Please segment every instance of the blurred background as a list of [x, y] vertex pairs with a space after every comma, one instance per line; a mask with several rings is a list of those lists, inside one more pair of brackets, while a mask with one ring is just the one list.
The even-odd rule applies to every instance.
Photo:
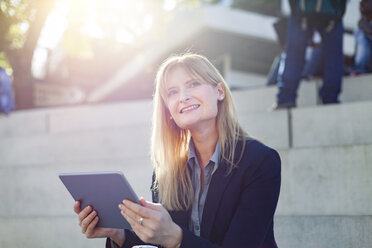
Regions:
[[[170, 54], [191, 51], [203, 53], [216, 63], [224, 74], [232, 70], [267, 76], [273, 60], [280, 50], [276, 34], [272, 25], [278, 18], [289, 13], [288, 1], [272, 0], [259, 1], [231, 0], [144, 0], [132, 1], [128, 0], [86, 1], [33, 0], [29, 1], [16, 0], [8, 1], [2, 0], [0, 6], [0, 64], [11, 75], [14, 86], [16, 109], [25, 109], [91, 102], [107, 102], [151, 98], [153, 87], [153, 78], [158, 65]], [[356, 27], [359, 16], [358, 4], [355, 0], [349, 7], [345, 20], [346, 27], [349, 31]], [[352, 55], [353, 44], [347, 43], [347, 52]], [[215, 8], [201, 10], [202, 5]], [[246, 15], [246, 20], [239, 17]]]
[[288, 0], [67, 0], [0, 0], [0, 65], [10, 77], [16, 109], [7, 115], [0, 114], [0, 247], [104, 247], [104, 240], [88, 240], [81, 234], [72, 208], [73, 200], [58, 178], [59, 172], [109, 170], [122, 170], [139, 196], [149, 199], [152, 168], [148, 152], [151, 131], [152, 97], [155, 73], [161, 62], [171, 54], [191, 51], [206, 55], [222, 73], [233, 93], [240, 121], [248, 133], [278, 150], [282, 160], [282, 189], [275, 220], [275, 232], [279, 247], [290, 248], [370, 247], [372, 240], [372, 130], [372, 79], [370, 75], [350, 76], [355, 47], [354, 31], [360, 18], [358, 0], [349, 0], [344, 18], [344, 66], [343, 91], [340, 97], [342, 104], [321, 105], [317, 93], [321, 83], [320, 77], [304, 78], [298, 93], [298, 108], [268, 112], [267, 108], [274, 102], [277, 89], [275, 85], [266, 85], [276, 57], [283, 51], [279, 41], [285, 31], [276, 24], [290, 13]]

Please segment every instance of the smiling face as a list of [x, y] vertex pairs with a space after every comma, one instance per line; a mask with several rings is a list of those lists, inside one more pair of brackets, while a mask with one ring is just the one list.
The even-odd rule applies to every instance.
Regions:
[[165, 101], [171, 116], [179, 128], [191, 130], [197, 128], [208, 128], [215, 127], [217, 114], [218, 114], [218, 101], [223, 100], [224, 92], [222, 84], [213, 85], [190, 73], [181, 66], [176, 66], [169, 71], [165, 84], [165, 94], [167, 99]]

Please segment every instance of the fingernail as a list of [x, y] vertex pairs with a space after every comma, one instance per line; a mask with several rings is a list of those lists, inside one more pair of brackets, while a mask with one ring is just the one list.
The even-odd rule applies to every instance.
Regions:
[[124, 205], [127, 204], [127, 200], [123, 200], [123, 203]]

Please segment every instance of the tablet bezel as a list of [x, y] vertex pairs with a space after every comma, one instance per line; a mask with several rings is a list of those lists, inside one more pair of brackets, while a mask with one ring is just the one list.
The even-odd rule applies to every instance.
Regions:
[[131, 229], [130, 225], [120, 213], [118, 206], [125, 198], [134, 202], [139, 203], [139, 200], [136, 194], [121, 171], [95, 171], [93, 172], [80, 172], [60, 173], [59, 177], [75, 201], [81, 201], [81, 209], [83, 209], [89, 205], [98, 212], [99, 220], [96, 227]]

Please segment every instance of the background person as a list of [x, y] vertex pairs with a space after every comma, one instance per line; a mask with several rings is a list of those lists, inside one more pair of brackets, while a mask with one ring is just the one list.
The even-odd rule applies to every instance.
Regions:
[[273, 218], [279, 196], [281, 175], [280, 157], [276, 151], [247, 136], [239, 124], [230, 92], [223, 78], [217, 70], [205, 57], [195, 54], [187, 54], [169, 58], [161, 66], [157, 74], [154, 100], [153, 125], [151, 153], [154, 166], [154, 173], [152, 185], [153, 203], [140, 198], [141, 205], [125, 200], [120, 205], [122, 215], [131, 225], [134, 231], [102, 228], [95, 228], [98, 221], [97, 213], [90, 207], [80, 210], [78, 201], [74, 206], [83, 232], [87, 237], [108, 237], [105, 247], [131, 247], [135, 245], [147, 243], [169, 247], [263, 247], [268, 248], [277, 247], [273, 231]]
[[323, 104], [335, 103], [339, 102], [338, 97], [341, 91], [341, 82], [343, 74], [343, 29], [342, 18], [345, 12], [346, 0], [315, 0], [311, 1], [297, 0], [289, 0], [291, 8], [291, 14], [288, 25], [285, 54], [287, 55], [283, 61], [282, 71], [278, 77], [278, 87], [277, 102], [272, 106], [272, 110], [286, 108], [291, 108], [296, 106], [297, 91], [300, 81], [302, 72], [305, 62], [305, 52], [308, 43], [315, 29], [320, 33], [322, 40], [322, 50], [324, 63], [323, 72], [323, 84], [319, 92]]
[[370, 63], [371, 58], [372, 40], [372, 0], [360, 0], [360, 10], [362, 18], [358, 21], [358, 27], [355, 32], [356, 47], [355, 60], [354, 70], [350, 75], [357, 75], [366, 73], [367, 68]]
[[5, 113], [3, 114], [8, 115], [11, 111], [15, 109], [15, 107], [13, 95], [13, 86], [11, 82], [11, 80], [9, 76], [6, 72], [4, 68], [0, 67], [0, 113]]

